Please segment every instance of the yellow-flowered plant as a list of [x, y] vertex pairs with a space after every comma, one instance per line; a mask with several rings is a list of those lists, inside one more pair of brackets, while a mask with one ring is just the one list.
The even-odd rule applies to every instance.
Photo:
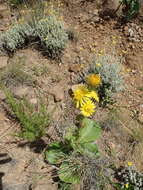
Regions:
[[85, 85], [81, 85], [79, 86], [78, 87], [78, 88], [74, 90], [73, 91], [73, 98], [76, 104], [77, 109], [78, 108], [82, 106], [85, 102], [86, 101], [90, 98], [88, 97], [87, 96], [89, 92], [86, 86]]
[[87, 84], [93, 87], [95, 87], [101, 84], [101, 79], [99, 74], [91, 74], [87, 76], [86, 80]]
[[80, 85], [74, 90], [73, 91], [73, 98], [75, 102], [77, 108], [80, 108], [81, 114], [87, 117], [91, 116], [95, 111], [95, 106], [96, 108], [94, 101], [95, 101], [99, 102], [99, 98], [97, 93], [96, 92], [92, 90], [92, 91], [89, 90], [86, 85]]
[[129, 167], [133, 165], [133, 163], [132, 162], [128, 162], [127, 164]]
[[92, 115], [95, 111], [96, 106], [95, 105], [93, 102], [94, 101], [89, 100], [88, 101], [87, 100], [85, 104], [83, 104], [83, 105], [80, 109], [82, 115], [86, 117], [88, 117]]

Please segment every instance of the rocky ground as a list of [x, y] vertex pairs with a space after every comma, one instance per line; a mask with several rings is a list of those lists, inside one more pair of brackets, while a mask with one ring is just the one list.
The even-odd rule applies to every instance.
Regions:
[[[15, 85], [8, 81], [8, 85], [14, 93], [16, 97], [20, 98], [24, 95], [32, 104], [36, 104], [38, 100], [38, 93], [48, 101], [48, 110], [51, 114], [51, 124], [47, 132], [51, 138], [44, 138], [40, 144], [31, 146], [13, 135], [19, 130], [19, 124], [8, 116], [4, 108], [5, 98], [4, 92], [0, 91], [0, 146], [1, 150], [0, 155], [0, 174], [3, 175], [1, 188], [4, 190], [57, 190], [57, 184], [53, 182], [52, 175], [53, 167], [44, 162], [42, 154], [46, 146], [51, 140], [59, 138], [64, 126], [71, 124], [75, 118], [75, 109], [72, 103], [71, 97], [69, 95], [69, 90], [74, 83], [76, 77], [83, 67], [89, 64], [93, 53], [102, 54], [113, 52], [120, 56], [123, 56], [123, 71], [125, 83], [125, 90], [116, 96], [117, 102], [114, 108], [119, 112], [120, 120], [118, 128], [112, 128], [112, 131], [104, 131], [103, 140], [100, 146], [103, 152], [112, 158], [117, 165], [122, 165], [128, 160], [132, 160], [137, 167], [142, 171], [142, 160], [143, 150], [141, 149], [142, 143], [134, 148], [130, 140], [132, 129], [136, 126], [140, 127], [143, 123], [143, 66], [142, 62], [143, 58], [143, 23], [142, 16], [124, 25], [120, 25], [116, 18], [111, 18], [109, 14], [104, 19], [100, 13], [100, 3], [97, 4], [95, 1], [81, 1], [77, 0], [71, 1], [62, 1], [60, 10], [66, 27], [73, 31], [75, 38], [69, 42], [61, 60], [58, 63], [49, 59], [31, 45], [22, 50], [18, 50], [12, 58], [5, 55], [0, 55], [0, 69], [9, 68], [12, 63], [20, 59], [25, 60], [22, 69], [33, 77], [28, 83], [20, 85]], [[0, 3], [0, 31], [4, 31], [8, 29], [12, 21], [16, 15], [11, 13], [9, 7], [4, 3]], [[109, 110], [99, 108], [95, 117], [99, 120], [105, 119], [109, 112]], [[109, 9], [114, 8], [107, 4]], [[107, 10], [107, 7], [104, 7], [103, 11]]]

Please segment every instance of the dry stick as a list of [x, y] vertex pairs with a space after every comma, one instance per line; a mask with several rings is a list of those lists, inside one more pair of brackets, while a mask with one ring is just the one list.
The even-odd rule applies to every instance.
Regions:
[[[5, 130], [0, 137], [1, 140], [7, 133], [11, 128], [12, 126], [10, 126], [6, 129]], [[14, 126], [18, 126], [16, 124]]]
[[123, 3], [124, 2], [120, 2], [120, 3], [117, 8], [113, 13], [114, 14], [117, 12]]
[[128, 127], [125, 126], [125, 125], [120, 119], [119, 121], [121, 124], [126, 130], [127, 132], [128, 130], [128, 132], [132, 137], [133, 135], [132, 129], [131, 131]]
[[126, 105], [122, 106], [124, 105], [114, 105], [117, 107], [129, 108], [132, 107], [137, 106], [142, 104], [140, 103], [136, 104], [125, 106]]

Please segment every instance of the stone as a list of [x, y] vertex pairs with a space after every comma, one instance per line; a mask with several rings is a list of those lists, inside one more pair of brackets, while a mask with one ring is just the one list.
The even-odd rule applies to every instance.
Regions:
[[28, 190], [29, 189], [29, 185], [27, 184], [3, 184], [3, 190]]
[[93, 22], [95, 23], [99, 23], [100, 21], [100, 17], [98, 16], [94, 16], [92, 19]]
[[38, 102], [37, 98], [31, 98], [29, 101], [30, 103], [36, 105]]
[[71, 64], [69, 67], [69, 72], [73, 72], [76, 73], [80, 71], [82, 66], [80, 65], [82, 64]]
[[138, 119], [143, 125], [143, 114], [140, 114], [138, 118]]
[[47, 183], [45, 184], [40, 184], [36, 186], [37, 187], [32, 190], [56, 190], [57, 188], [53, 185]]
[[58, 85], [54, 86], [50, 93], [54, 96], [54, 100], [55, 102], [59, 102], [63, 100], [64, 98], [64, 91], [62, 87], [60, 86], [62, 85], [56, 84]]
[[0, 91], [0, 100], [2, 101], [6, 99], [6, 97], [5, 93], [1, 90]]
[[6, 115], [4, 113], [0, 112], [0, 121], [3, 121], [7, 120]]
[[23, 96], [25, 96], [29, 94], [30, 91], [31, 93], [31, 91], [30, 87], [26, 86], [19, 86], [14, 88], [13, 87], [12, 91], [14, 95], [15, 96], [19, 98], [23, 98]]
[[4, 56], [0, 56], [0, 69], [1, 69], [7, 66], [8, 62], [8, 57]]

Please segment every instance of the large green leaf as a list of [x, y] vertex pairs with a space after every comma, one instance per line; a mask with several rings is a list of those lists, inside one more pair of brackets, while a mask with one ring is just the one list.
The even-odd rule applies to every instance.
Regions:
[[47, 151], [45, 153], [46, 160], [51, 164], [55, 164], [59, 163], [59, 162], [62, 158], [66, 156], [64, 153], [63, 146], [64, 145], [60, 142], [54, 142], [50, 144]]
[[95, 143], [90, 142], [88, 143], [80, 144], [80, 147], [79, 145], [78, 149], [80, 153], [91, 157], [96, 156], [99, 154], [98, 147]]
[[76, 170], [73, 170], [72, 166], [70, 166], [68, 162], [63, 162], [60, 167], [59, 172], [58, 172], [60, 180], [67, 183], [77, 184], [80, 183], [80, 176], [78, 175], [79, 174], [74, 171]]
[[94, 121], [90, 119], [85, 118], [85, 120], [84, 118], [81, 124], [81, 128], [79, 130], [79, 134], [78, 143], [84, 144], [83, 143], [93, 142], [99, 138], [101, 134], [102, 131], [99, 125]]
[[65, 134], [64, 139], [69, 141], [77, 139], [76, 138], [76, 133], [77, 127], [73, 125], [74, 126], [69, 127], [66, 132], [66, 136]]
[[51, 150], [53, 149], [46, 151], [45, 154], [46, 160], [51, 164], [56, 164], [60, 162], [62, 158], [66, 157], [65, 156], [65, 154], [60, 150], [57, 149], [53, 150], [55, 149]]

